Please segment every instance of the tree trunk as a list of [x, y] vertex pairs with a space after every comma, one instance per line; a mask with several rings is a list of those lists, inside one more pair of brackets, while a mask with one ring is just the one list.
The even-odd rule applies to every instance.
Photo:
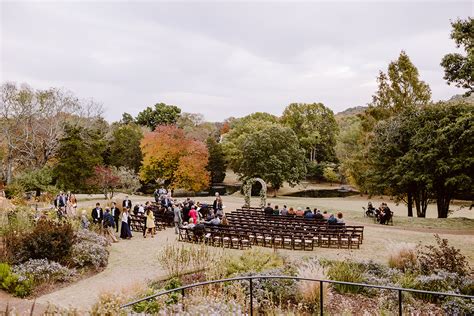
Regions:
[[448, 218], [450, 199], [451, 201], [451, 194], [448, 192], [442, 191], [438, 191], [437, 194], [437, 204], [438, 218]]
[[413, 195], [411, 191], [409, 193], [408, 191], [407, 198], [408, 213], [408, 217], [413, 217]]
[[427, 197], [428, 195], [426, 190], [424, 189], [415, 190], [414, 199], [417, 212], [417, 217], [425, 218], [426, 216], [427, 203], [428, 203]]

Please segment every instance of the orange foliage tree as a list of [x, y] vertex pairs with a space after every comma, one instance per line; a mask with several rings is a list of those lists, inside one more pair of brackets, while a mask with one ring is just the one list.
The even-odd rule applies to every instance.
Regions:
[[206, 146], [203, 142], [192, 139], [186, 136], [183, 130], [173, 125], [159, 126], [152, 132], [146, 134], [141, 142], [141, 147], [143, 158], [143, 162], [140, 172], [140, 178], [144, 181], [162, 180], [166, 182], [171, 190], [179, 188], [196, 192], [204, 189], [208, 187], [210, 178], [209, 173], [206, 169], [208, 161], [208, 151]]

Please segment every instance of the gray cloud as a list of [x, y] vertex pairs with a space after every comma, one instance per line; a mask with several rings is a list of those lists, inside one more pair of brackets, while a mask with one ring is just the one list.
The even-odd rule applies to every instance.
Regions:
[[208, 120], [222, 120], [230, 116], [242, 116], [255, 111], [267, 111], [279, 115], [289, 102], [322, 102], [337, 112], [347, 107], [366, 104], [375, 90], [375, 79], [379, 70], [385, 70], [390, 61], [396, 59], [401, 49], [405, 50], [419, 69], [421, 77], [432, 87], [434, 100], [444, 99], [462, 91], [446, 85], [439, 62], [444, 54], [456, 50], [453, 42], [449, 39], [450, 19], [473, 15], [472, 2], [339, 2], [287, 3], [278, 2], [238, 3], [185, 3], [121, 2], [81, 3], [1, 2], [1, 79], [28, 83], [37, 88], [64, 87], [85, 98], [91, 97], [104, 104], [107, 120], [118, 120], [123, 112], [135, 114], [147, 106], [160, 102], [178, 105], [185, 111], [203, 113]]

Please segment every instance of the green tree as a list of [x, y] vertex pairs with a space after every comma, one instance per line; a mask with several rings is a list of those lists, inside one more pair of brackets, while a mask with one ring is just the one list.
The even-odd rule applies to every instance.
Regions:
[[[361, 122], [361, 130], [358, 149], [350, 155], [349, 159], [351, 168], [349, 172], [350, 178], [354, 180], [361, 190], [368, 191], [374, 191], [373, 176], [370, 177], [369, 159], [372, 154], [370, 151], [369, 145], [374, 135], [373, 131], [378, 123], [404, 111], [415, 110], [429, 103], [431, 99], [431, 91], [428, 85], [419, 78], [419, 74], [417, 69], [410, 60], [406, 53], [402, 51], [397, 60], [389, 64], [387, 73], [380, 72], [377, 79], [378, 83], [378, 89], [373, 96], [372, 101], [367, 109], [364, 113], [359, 115]], [[413, 214], [411, 210], [413, 193], [409, 191], [407, 199], [409, 214]]]
[[387, 75], [381, 71], [377, 79], [378, 83], [378, 89], [373, 96], [368, 108], [360, 117], [362, 118], [362, 125], [365, 131], [371, 131], [377, 122], [388, 118], [408, 108], [412, 108], [422, 106], [428, 104], [431, 99], [431, 89], [424, 81], [420, 80], [418, 70], [411, 61], [406, 53], [402, 51], [397, 60], [389, 63]]
[[43, 168], [39, 169], [34, 169], [23, 172], [22, 174], [15, 178], [14, 182], [18, 183], [22, 187], [24, 191], [35, 191], [38, 198], [43, 191], [50, 191], [52, 188], [53, 177], [53, 173], [52, 169], [48, 166], [44, 166]]
[[122, 115], [122, 117], [120, 121], [121, 124], [130, 124], [135, 122], [135, 121], [132, 115], [126, 112], [125, 111]]
[[333, 167], [325, 167], [323, 171], [323, 176], [328, 182], [333, 183], [337, 182], [339, 179], [338, 175], [335, 171]]
[[259, 177], [271, 184], [275, 192], [281, 187], [285, 181], [292, 185], [296, 185], [305, 176], [306, 172], [304, 152], [299, 146], [299, 142], [295, 134], [290, 128], [269, 122], [264, 128], [259, 131], [255, 131], [247, 135], [245, 139], [241, 144], [240, 150], [241, 160], [234, 170], [244, 178]]
[[334, 148], [336, 144], [336, 136], [338, 132], [338, 127], [333, 112], [321, 103], [306, 104], [302, 103], [293, 103], [285, 108], [281, 120], [284, 125], [289, 127], [295, 132], [302, 147], [306, 152], [309, 161], [327, 161], [334, 162], [336, 159]]
[[452, 27], [451, 38], [455, 41], [457, 48], [463, 47], [467, 54], [464, 56], [458, 53], [453, 53], [445, 55], [441, 62], [441, 66], [445, 69], [444, 79], [447, 80], [448, 84], [455, 84], [456, 87], [467, 89], [466, 96], [468, 96], [474, 92], [474, 18], [469, 17], [465, 20], [459, 19], [451, 23]]
[[407, 109], [403, 112], [384, 121], [378, 123], [373, 132], [373, 136], [369, 145], [368, 168], [364, 170], [367, 173], [364, 175], [365, 185], [370, 194], [382, 194], [386, 193], [406, 202], [408, 207], [408, 216], [413, 216], [413, 203], [415, 203], [418, 217], [425, 217], [429, 199], [429, 193], [425, 176], [420, 165], [419, 151], [412, 145], [412, 138], [416, 133], [420, 122], [418, 118], [424, 109]]
[[94, 174], [94, 167], [102, 164], [103, 160], [102, 156], [105, 148], [103, 140], [96, 131], [78, 126], [67, 125], [65, 129], [64, 137], [59, 140], [60, 146], [58, 154], [58, 161], [54, 169], [54, 176], [60, 188], [76, 191], [82, 191], [87, 187], [86, 180]]
[[455, 194], [460, 191], [472, 192], [474, 175], [474, 133], [474, 107], [463, 102], [451, 104], [442, 102], [426, 107], [421, 113], [418, 121], [423, 123], [412, 139], [412, 145], [417, 154], [418, 165], [427, 181], [429, 189], [433, 192], [436, 198], [439, 218], [446, 218], [449, 213], [449, 205]]
[[148, 107], [137, 115], [136, 122], [141, 125], [149, 127], [153, 131], [157, 126], [164, 125], [172, 125], [176, 123], [180, 115], [181, 111], [179, 107], [172, 105], [167, 105], [164, 103], [157, 103], [152, 107]]
[[112, 127], [112, 131], [108, 147], [108, 164], [117, 167], [125, 167], [138, 172], [141, 165], [142, 157], [140, 147], [140, 142], [143, 137], [142, 129], [137, 125], [132, 123], [130, 124], [114, 124]]
[[216, 141], [212, 136], [207, 139], [207, 146], [209, 154], [209, 159], [208, 164], [206, 168], [210, 173], [210, 179], [211, 183], [222, 183], [225, 178], [227, 165], [225, 159], [224, 153], [221, 144]]
[[238, 169], [242, 160], [242, 147], [244, 142], [251, 133], [257, 132], [278, 123], [278, 118], [270, 114], [257, 112], [249, 115], [242, 118], [229, 120], [230, 130], [226, 133], [223, 136], [222, 146], [225, 154], [228, 165], [231, 169], [237, 172]]

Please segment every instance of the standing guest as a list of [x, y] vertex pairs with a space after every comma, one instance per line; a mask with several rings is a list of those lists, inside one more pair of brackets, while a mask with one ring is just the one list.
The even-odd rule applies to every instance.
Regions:
[[171, 208], [172, 204], [171, 199], [166, 195], [164, 195], [161, 201], [161, 203], [162, 207], [163, 207], [167, 210], [169, 210]]
[[269, 203], [268, 202], [267, 207], [264, 208], [264, 214], [268, 216], [269, 215], [273, 215], [273, 211], [274, 211], [272, 207], [271, 208], [271, 203]]
[[120, 237], [123, 239], [128, 239], [132, 238], [132, 235], [129, 224], [129, 210], [126, 208], [124, 208], [122, 214], [121, 232]]
[[215, 196], [216, 197], [213, 203], [213, 207], [214, 211], [222, 210], [223, 208], [222, 198], [221, 198], [219, 193], [217, 192], [216, 191]]
[[114, 219], [116, 230], [117, 233], [119, 230], [119, 225], [120, 211], [116, 206], [116, 202], [112, 202], [111, 213], [111, 214]]
[[178, 234], [179, 232], [179, 228], [183, 221], [181, 213], [181, 204], [177, 205], [175, 205], [173, 210], [174, 214], [174, 220], [175, 230], [175, 234]]
[[63, 191], [59, 191], [61, 192], [56, 196], [56, 198], [54, 202], [55, 206], [57, 209], [58, 215], [60, 218], [66, 214], [66, 207], [67, 201], [66, 196], [65, 196]]
[[88, 219], [86, 213], [87, 215], [87, 211], [86, 210], [82, 210], [81, 221], [81, 228], [84, 229], [88, 229], [90, 225], [90, 223]]
[[104, 232], [105, 236], [109, 238], [114, 242], [118, 241], [114, 233], [115, 223], [114, 218], [110, 212], [110, 208], [106, 208], [105, 211], [103, 218], [103, 222]]
[[198, 215], [196, 209], [197, 208], [193, 205], [191, 208], [190, 212], [189, 210], [189, 215], [190, 219], [192, 219], [195, 225], [198, 221], [197, 220]]
[[125, 196], [125, 198], [122, 203], [122, 207], [125, 208], [126, 208], [130, 211], [132, 208], [132, 203], [128, 196]]
[[73, 194], [69, 191], [68, 190], [67, 199], [67, 204], [66, 208], [67, 210], [66, 212], [70, 214], [73, 217], [77, 216], [76, 215], [77, 204], [77, 200], [74, 194]]
[[103, 219], [103, 211], [101, 207], [99, 201], [98, 203], [97, 201], [96, 206], [92, 211], [91, 216], [93, 220], [93, 223], [101, 223]]
[[277, 205], [275, 205], [275, 207], [273, 211], [273, 215], [280, 215], [280, 213], [279, 206]]
[[147, 212], [146, 219], [146, 232], [144, 236], [145, 239], [149, 232], [150, 233], [152, 238], [154, 238], [155, 232], [155, 223], [154, 221], [155, 219], [153, 211], [149, 208], [148, 208], [146, 212]]
[[287, 216], [288, 214], [288, 209], [286, 205], [284, 205], [280, 213], [282, 216]]
[[182, 212], [182, 217], [184, 222], [188, 222], [189, 220], [189, 214], [191, 207], [191, 206], [189, 202], [185, 202], [183, 205]]
[[144, 215], [145, 213], [145, 208], [143, 204], [141, 203], [138, 208], [138, 214], [140, 215]]
[[155, 189], [154, 194], [153, 192], [154, 198], [156, 203], [159, 203], [160, 197], [159, 190], [157, 189]]

